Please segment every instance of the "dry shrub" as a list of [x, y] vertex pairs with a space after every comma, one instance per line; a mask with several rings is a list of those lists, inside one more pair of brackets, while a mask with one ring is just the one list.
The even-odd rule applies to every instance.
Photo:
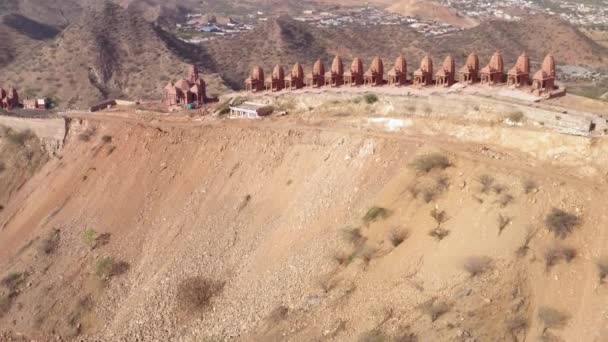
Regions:
[[103, 257], [96, 262], [95, 270], [95, 274], [100, 278], [104, 280], [108, 280], [112, 277], [119, 276], [127, 272], [130, 268], [129, 262], [121, 261], [115, 261], [112, 257], [106, 256], [108, 257]]
[[554, 328], [560, 328], [564, 327], [567, 323], [570, 317], [568, 314], [559, 311], [553, 308], [545, 306], [541, 306], [538, 311], [538, 317], [544, 326], [544, 330]]
[[434, 322], [443, 315], [449, 311], [449, 305], [442, 301], [438, 301], [434, 298], [423, 303], [418, 307], [420, 311], [424, 314], [429, 316], [432, 322]]
[[369, 246], [365, 246], [359, 250], [358, 255], [363, 261], [367, 266], [376, 255], [377, 249], [373, 248]]
[[501, 214], [499, 214], [498, 220], [499, 236], [505, 228], [511, 223], [511, 218], [509, 217], [504, 216]]
[[359, 337], [358, 342], [385, 342], [389, 341], [389, 339], [387, 335], [380, 330], [378, 329], [374, 329], [364, 333]]
[[106, 144], [111, 143], [112, 141], [112, 136], [108, 135], [104, 135], [103, 137], [102, 135], [102, 142]]
[[573, 214], [569, 213], [557, 208], [553, 208], [550, 214], [545, 218], [545, 223], [550, 232], [551, 232], [558, 238], [564, 239], [573, 231], [574, 227], [578, 226], [581, 222], [579, 217]]
[[410, 165], [417, 173], [422, 174], [428, 173], [434, 169], [438, 169], [443, 170], [451, 166], [451, 163], [448, 157], [440, 153], [432, 153], [427, 155], [417, 157]]
[[447, 221], [448, 219], [446, 212], [442, 210], [441, 211], [436, 208], [435, 208], [431, 210], [430, 215], [436, 222], [438, 226], [439, 226]]
[[321, 290], [325, 293], [329, 293], [330, 292], [337, 286], [338, 282], [337, 280], [332, 273], [328, 273], [330, 274], [321, 275], [317, 280], [317, 284]]
[[515, 198], [511, 195], [506, 193], [501, 195], [496, 202], [497, 203], [499, 204], [501, 208], [504, 208], [508, 206], [514, 199]]
[[549, 269], [561, 261], [564, 261], [568, 263], [572, 261], [576, 257], [577, 253], [574, 248], [558, 245], [556, 245], [551, 247], [546, 250], [544, 255], [546, 268]]
[[333, 259], [340, 265], [349, 265], [354, 259], [356, 255], [356, 253], [349, 253], [341, 251], [338, 251], [340, 252], [336, 252], [333, 256]]
[[444, 175], [440, 175], [434, 179], [434, 181], [430, 184], [423, 184], [413, 185], [407, 188], [412, 197], [419, 199], [421, 196], [425, 203], [429, 203], [436, 199], [439, 195], [446, 191], [449, 187], [449, 178]]
[[60, 237], [60, 230], [58, 229], [53, 229], [53, 230], [49, 232], [45, 238], [41, 241], [39, 246], [38, 249], [41, 254], [49, 255], [53, 253], [56, 249], [59, 243]]
[[437, 227], [429, 232], [429, 236], [430, 236], [440, 241], [442, 240], [449, 235], [450, 231], [440, 227]]
[[284, 320], [286, 318], [289, 311], [289, 310], [285, 305], [280, 305], [276, 307], [269, 313], [267, 320], [273, 323], [277, 323]]
[[222, 282], [215, 281], [199, 276], [190, 277], [183, 280], [178, 284], [177, 291], [177, 300], [180, 308], [190, 313], [206, 309], [210, 304], [213, 298], [219, 294], [223, 289], [224, 283]]
[[505, 324], [506, 329], [514, 336], [515, 336], [521, 332], [525, 332], [528, 328], [529, 324], [527, 319], [523, 317], [516, 317], [506, 321]]
[[345, 228], [344, 228], [340, 231], [342, 236], [345, 241], [353, 244], [357, 244], [361, 242], [363, 239], [360, 228], [358, 227], [347, 227]]
[[409, 231], [407, 230], [397, 228], [393, 228], [390, 233], [389, 235], [389, 239], [393, 246], [396, 247], [398, 246], [409, 237]]
[[374, 206], [368, 210], [363, 218], [364, 223], [369, 223], [377, 220], [386, 218], [390, 215], [390, 211], [384, 208]]
[[493, 267], [493, 263], [492, 259], [486, 256], [471, 256], [466, 259], [463, 266], [466, 271], [468, 272], [471, 277], [475, 277], [484, 273], [492, 269]]
[[489, 193], [492, 189], [495, 181], [493, 177], [489, 175], [484, 174], [484, 175], [479, 176], [478, 181], [481, 185], [480, 192], [485, 194]]
[[517, 257], [520, 258], [526, 256], [529, 249], [530, 249], [529, 245], [531, 241], [534, 237], [535, 236], [538, 229], [534, 230], [530, 228], [523, 243], [515, 252]]
[[16, 272], [12, 272], [7, 275], [0, 281], [0, 285], [4, 286], [8, 291], [9, 293], [13, 293], [17, 291], [20, 286], [24, 283], [26, 277], [26, 273]]
[[527, 194], [529, 194], [535, 191], [539, 188], [537, 184], [534, 180], [529, 179], [529, 180], [524, 181], [523, 186], [524, 192]]
[[393, 340], [395, 342], [417, 342], [418, 338], [416, 334], [411, 332], [410, 333], [409, 327], [404, 327], [406, 328], [400, 328], [401, 332], [397, 333]]
[[604, 258], [599, 259], [596, 263], [598, 270], [599, 280], [601, 284], [602, 284], [608, 281], [608, 257], [604, 257]]
[[90, 128], [88, 129], [78, 135], [78, 137], [80, 141], [87, 142], [91, 140], [91, 138], [95, 133], [95, 129]]

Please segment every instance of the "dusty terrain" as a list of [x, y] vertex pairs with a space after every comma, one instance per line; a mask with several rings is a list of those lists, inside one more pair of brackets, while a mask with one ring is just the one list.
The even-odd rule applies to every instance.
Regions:
[[[381, 97], [378, 102], [308, 97], [285, 98], [278, 105], [291, 109], [288, 116], [249, 121], [117, 112], [73, 116], [61, 158], [51, 160], [13, 196], [0, 215], [0, 272], [1, 277], [0, 336], [9, 341], [28, 338], [94, 341], [199, 341], [203, 340], [380, 341], [532, 341], [606, 341], [608, 291], [598, 264], [606, 271], [608, 217], [604, 209], [608, 164], [606, 139], [568, 136], [526, 127], [509, 127], [489, 117], [476, 124], [462, 119], [385, 114], [391, 102]], [[557, 219], [550, 215], [555, 209], [563, 210]]]
[[444, 22], [457, 27], [468, 28], [474, 27], [479, 24], [473, 19], [461, 16], [457, 13], [438, 2], [430, 0], [401, 0], [396, 2], [388, 8], [388, 10], [405, 16], [418, 17], [427, 20], [432, 20], [440, 22]]

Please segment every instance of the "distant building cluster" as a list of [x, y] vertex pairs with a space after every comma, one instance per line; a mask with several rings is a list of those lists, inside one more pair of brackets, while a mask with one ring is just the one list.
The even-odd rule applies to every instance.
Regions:
[[581, 26], [585, 26], [608, 25], [608, 3], [599, 1], [595, 4], [589, 3], [581, 3], [577, 1], [561, 1], [521, 0], [501, 0], [497, 1], [477, 0], [440, 0], [444, 5], [456, 10], [461, 15], [482, 20], [495, 18], [516, 21], [522, 18], [514, 13], [521, 13], [534, 14], [543, 13], [555, 16], [558, 16], [574, 25]]
[[363, 64], [361, 58], [355, 58], [352, 62], [350, 69], [345, 70], [343, 61], [338, 55], [334, 59], [330, 68], [326, 73], [324, 64], [320, 59], [315, 62], [312, 69], [309, 73], [305, 73], [303, 67], [297, 62], [293, 67], [290, 74], [286, 75], [280, 64], [275, 66], [270, 77], [264, 78], [264, 70], [258, 65], [253, 68], [249, 78], [245, 79], [245, 89], [252, 92], [269, 91], [280, 91], [285, 89], [318, 88], [325, 86], [333, 87], [346, 86], [405, 86], [410, 84], [419, 88], [432, 86], [439, 87], [449, 87], [458, 82], [466, 84], [479, 83], [483, 85], [494, 86], [504, 85], [531, 93], [539, 97], [548, 98], [563, 94], [563, 90], [558, 90], [555, 85], [555, 63], [552, 55], [548, 54], [545, 58], [540, 69], [531, 78], [530, 71], [530, 60], [526, 53], [521, 54], [512, 68], [505, 72], [504, 62], [501, 53], [497, 51], [492, 56], [486, 67], [480, 68], [478, 56], [474, 53], [470, 54], [462, 67], [457, 71], [454, 58], [449, 54], [435, 72], [432, 59], [428, 54], [421, 60], [420, 67], [413, 72], [411, 81], [408, 81], [407, 62], [403, 56], [399, 56], [396, 60], [393, 68], [387, 72], [388, 79], [384, 78], [385, 73], [384, 62], [380, 57], [375, 57], [372, 61], [370, 68], [364, 72]]
[[39, 109], [43, 110], [48, 108], [48, 104], [49, 104], [47, 99], [25, 99], [21, 104], [18, 92], [14, 87], [10, 87], [8, 91], [0, 87], [0, 109], [9, 110], [22, 107], [26, 109]]

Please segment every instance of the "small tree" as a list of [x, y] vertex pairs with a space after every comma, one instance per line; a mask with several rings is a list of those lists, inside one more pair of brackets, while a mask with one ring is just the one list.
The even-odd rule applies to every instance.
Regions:
[[579, 217], [573, 214], [569, 213], [557, 208], [553, 208], [550, 214], [545, 218], [545, 223], [549, 231], [553, 233], [557, 238], [563, 239], [569, 235], [573, 230], [577, 226], [581, 223]]
[[431, 154], [420, 156], [414, 159], [414, 160], [410, 165], [416, 172], [420, 174], [424, 174], [428, 173], [434, 169], [438, 169], [443, 170], [451, 166], [451, 163], [448, 157], [440, 153], [431, 153]]

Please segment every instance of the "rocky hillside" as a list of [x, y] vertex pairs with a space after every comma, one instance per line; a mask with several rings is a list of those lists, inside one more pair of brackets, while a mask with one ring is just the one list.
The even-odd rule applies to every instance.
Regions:
[[602, 341], [606, 339], [605, 299], [608, 295], [605, 199], [606, 142], [496, 125], [459, 124], [449, 119], [395, 118], [407, 123], [402, 133], [388, 133], [366, 116], [390, 105], [383, 99], [368, 105], [360, 99], [341, 99], [323, 105], [311, 100], [295, 118], [285, 117], [253, 122], [175, 123], [106, 117], [73, 120], [62, 158], [50, 162], [21, 189], [0, 215], [0, 336], [9, 342], [22, 336], [37, 340], [168, 341], [233, 340], [250, 341], [290, 340], [295, 341], [455, 341], [475, 339], [481, 341]]
[[439, 2], [431, 0], [401, 0], [396, 2], [388, 8], [388, 10], [404, 16], [408, 16], [446, 23], [457, 27], [468, 28], [476, 26], [478, 23], [473, 19], [461, 16], [456, 12], [444, 6]]
[[[205, 72], [213, 68], [212, 64], [207, 61], [199, 48], [183, 43], [168, 35], [141, 16], [136, 10], [124, 9], [108, 2], [100, 2], [95, 5], [89, 6], [78, 20], [72, 23], [51, 42], [40, 46], [35, 51], [14, 60], [2, 69], [4, 84], [15, 84], [20, 90], [23, 97], [32, 96], [48, 96], [64, 108], [83, 107], [107, 98], [124, 97], [135, 100], [139, 99], [156, 100], [160, 98], [160, 90], [169, 81], [184, 77], [187, 63], [201, 63]], [[210, 91], [221, 86], [221, 82], [216, 78], [209, 78]]]

